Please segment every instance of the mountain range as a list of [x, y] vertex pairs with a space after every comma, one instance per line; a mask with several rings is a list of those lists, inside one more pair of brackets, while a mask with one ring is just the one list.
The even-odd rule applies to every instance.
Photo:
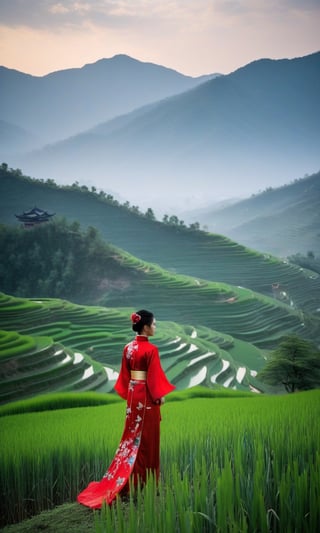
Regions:
[[[11, 69], [0, 67], [0, 83], [1, 87], [0, 118], [13, 128], [20, 128], [28, 132], [35, 147], [61, 140], [142, 106], [190, 89], [215, 75], [202, 76], [195, 78], [181, 74], [173, 70], [150, 63], [141, 62], [124, 55], [117, 55], [109, 59], [102, 59], [92, 64], [88, 64], [82, 67], [54, 72], [42, 77], [33, 76]], [[12, 152], [22, 149], [11, 141], [7, 148]], [[5, 132], [4, 123], [0, 128]]]
[[[144, 208], [150, 206], [158, 212], [183, 210], [212, 205], [223, 198], [236, 197], [242, 198], [268, 188], [281, 185], [319, 169], [320, 137], [320, 52], [299, 58], [275, 60], [263, 59], [251, 63], [227, 75], [191, 79], [151, 64], [142, 64], [125, 56], [117, 56], [111, 60], [103, 60], [83, 68], [59, 72], [37, 79], [12, 71], [2, 71], [1, 84], [5, 88], [0, 117], [6, 122], [27, 129], [47, 143], [49, 134], [58, 141], [32, 151], [16, 154], [10, 153], [7, 162], [12, 166], [18, 166], [31, 175], [43, 179], [52, 178], [58, 183], [71, 183], [76, 181], [97, 187]], [[172, 81], [163, 89], [164, 79]], [[119, 75], [119, 63], [124, 67]], [[149, 74], [149, 85], [144, 81]], [[3, 149], [2, 160], [7, 156]]]

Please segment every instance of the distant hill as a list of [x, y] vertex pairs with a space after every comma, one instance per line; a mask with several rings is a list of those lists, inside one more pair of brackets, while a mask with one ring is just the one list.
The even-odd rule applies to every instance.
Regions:
[[[138, 107], [187, 90], [206, 80], [212, 76], [204, 76], [193, 78], [167, 68], [155, 64], [142, 62], [125, 55], [117, 55], [109, 59], [102, 59], [92, 64], [88, 64], [83, 67], [53, 72], [45, 76], [37, 77], [0, 66], [0, 83], [1, 89], [0, 118], [27, 130], [38, 137], [38, 146], [74, 135], [123, 113], [127, 113]], [[20, 151], [22, 146], [12, 143], [9, 151]], [[5, 147], [1, 146], [2, 154]]]
[[39, 139], [35, 135], [23, 128], [14, 124], [7, 122], [3, 120], [0, 120], [0, 140], [1, 152], [7, 154], [10, 158], [10, 156], [18, 151], [26, 151], [31, 149], [39, 145]]
[[[179, 210], [207, 205], [230, 196], [246, 197], [261, 190], [283, 184], [319, 169], [320, 149], [320, 52], [302, 58], [277, 60], [262, 59], [251, 63], [228, 75], [216, 77], [189, 90], [156, 103], [100, 126], [17, 159], [8, 161], [10, 165], [22, 168], [31, 175], [42, 178], [53, 178], [59, 183], [68, 183], [76, 179], [83, 183], [116, 191], [118, 195], [143, 208], [152, 206], [164, 212], [168, 209]], [[100, 113], [100, 123], [105, 120]]]
[[221, 208], [214, 207], [193, 212], [185, 212], [185, 219], [190, 223], [197, 221], [206, 226], [211, 232], [224, 234], [248, 247], [264, 252], [270, 253], [279, 257], [286, 257], [298, 253], [307, 254], [310, 250], [320, 257], [320, 172], [275, 189], [270, 188], [259, 194], [254, 195], [249, 198]]

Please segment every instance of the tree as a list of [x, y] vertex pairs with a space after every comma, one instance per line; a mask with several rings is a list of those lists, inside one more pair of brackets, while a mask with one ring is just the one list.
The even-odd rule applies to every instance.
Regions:
[[146, 210], [145, 217], [150, 220], [155, 220], [156, 218], [154, 213], [152, 209], [153, 208], [149, 208]]
[[177, 225], [179, 224], [179, 220], [177, 216], [176, 215], [172, 215], [170, 216], [168, 221], [169, 225]]
[[198, 231], [200, 230], [200, 226], [199, 222], [195, 222], [189, 225], [189, 229]]
[[285, 388], [287, 392], [295, 392], [299, 390], [305, 390], [320, 387], [320, 353], [314, 345], [310, 342], [300, 338], [295, 335], [289, 335], [280, 343], [278, 348], [272, 352], [269, 360], [263, 370], [256, 376], [263, 381], [272, 385], [277, 385], [282, 384]]

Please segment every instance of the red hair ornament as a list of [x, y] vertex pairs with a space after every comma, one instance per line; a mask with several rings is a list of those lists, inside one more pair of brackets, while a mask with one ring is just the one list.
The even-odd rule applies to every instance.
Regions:
[[141, 316], [137, 313], [133, 313], [131, 316], [131, 320], [134, 324], [138, 323], [141, 319]]

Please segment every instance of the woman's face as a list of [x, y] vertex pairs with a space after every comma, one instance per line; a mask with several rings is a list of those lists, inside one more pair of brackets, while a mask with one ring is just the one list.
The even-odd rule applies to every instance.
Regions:
[[150, 326], [145, 325], [144, 328], [144, 334], [148, 336], [153, 336], [155, 334], [156, 326], [156, 321], [154, 318]]

